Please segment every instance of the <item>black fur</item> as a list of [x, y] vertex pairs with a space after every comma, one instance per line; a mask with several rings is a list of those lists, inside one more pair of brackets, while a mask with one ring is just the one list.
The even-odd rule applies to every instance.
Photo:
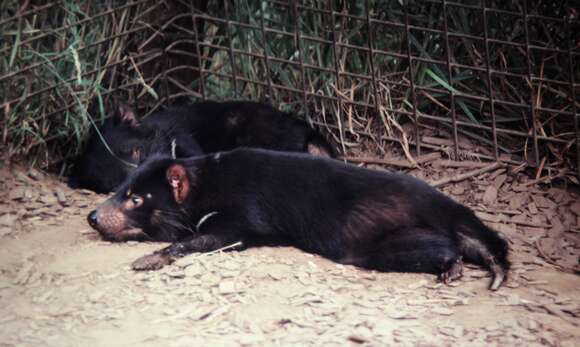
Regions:
[[86, 147], [75, 163], [69, 183], [72, 187], [90, 189], [100, 193], [106, 193], [113, 190], [127, 178], [129, 172], [154, 153], [171, 154], [172, 142], [176, 143], [176, 157], [184, 157], [229, 150], [239, 147], [253, 147], [284, 151], [303, 152], [332, 157], [336, 154], [324, 137], [303, 122], [266, 104], [245, 101], [217, 102], [208, 101], [171, 108], [151, 115], [140, 122], [136, 119], [132, 111], [127, 109], [108, 119], [100, 130], [105, 142], [95, 130], [90, 137]]
[[[283, 242], [339, 262], [384, 271], [434, 272], [447, 281], [461, 276], [461, 259], [484, 266], [494, 273], [493, 289], [498, 289], [509, 268], [507, 242], [495, 232], [484, 225], [470, 209], [448, 198], [424, 182], [407, 175], [374, 171], [332, 160], [304, 155], [253, 149], [237, 149], [230, 152], [178, 160], [165, 157], [155, 157], [139, 168], [113, 197], [89, 216], [90, 224], [106, 238], [119, 241], [135, 238], [134, 234], [125, 234], [125, 230], [141, 229], [140, 239], [177, 242], [172, 245], [135, 262], [134, 269], [155, 269], [180, 256], [193, 252], [206, 252], [240, 241], [246, 246], [264, 242]], [[122, 214], [123, 225], [105, 225], [108, 211]], [[144, 198], [140, 206], [127, 205], [135, 196]]]

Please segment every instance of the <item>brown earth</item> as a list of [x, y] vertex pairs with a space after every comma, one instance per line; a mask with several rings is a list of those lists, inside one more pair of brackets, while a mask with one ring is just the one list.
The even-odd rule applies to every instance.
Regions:
[[[0, 346], [339, 346], [352, 345], [467, 346], [472, 345], [531, 346], [535, 345], [580, 346], [580, 279], [574, 272], [578, 273], [580, 203], [576, 194], [569, 189], [527, 186], [525, 179], [501, 169], [444, 187], [443, 191], [474, 208], [487, 223], [506, 234], [511, 241], [513, 269], [509, 282], [497, 292], [486, 290], [490, 280], [485, 270], [468, 267], [463, 278], [449, 286], [438, 283], [435, 276], [423, 274], [379, 273], [336, 264], [291, 248], [260, 248], [246, 251], [189, 256], [160, 271], [141, 273], [132, 272], [128, 266], [134, 259], [164, 245], [141, 243], [114, 244], [102, 241], [86, 226], [85, 215], [106, 197], [82, 191], [73, 191], [53, 177], [39, 172], [4, 166], [0, 170]], [[435, 164], [436, 169], [412, 172], [433, 181], [457, 172]]]

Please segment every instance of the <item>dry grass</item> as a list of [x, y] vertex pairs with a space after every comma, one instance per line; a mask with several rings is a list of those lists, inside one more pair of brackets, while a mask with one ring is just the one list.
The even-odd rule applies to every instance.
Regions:
[[[301, 113], [310, 122], [323, 128], [346, 153], [359, 146], [363, 138], [378, 157], [392, 150], [386, 145], [394, 140], [411, 163], [414, 157], [414, 144], [425, 136], [451, 137], [455, 145], [443, 149], [452, 156], [461, 155], [460, 140], [488, 148], [483, 157], [532, 163], [537, 149], [539, 162], [552, 167], [574, 167], [576, 139], [574, 117], [567, 115], [579, 107], [571, 103], [570, 68], [565, 24], [551, 21], [529, 20], [527, 43], [548, 48], [526, 51], [494, 42], [485, 45], [480, 2], [470, 1], [472, 8], [444, 7], [438, 1], [415, 3], [406, 9], [397, 1], [337, 2], [333, 4], [334, 17], [325, 12], [330, 2], [304, 1], [301, 8], [278, 1], [196, 1], [193, 8], [188, 1], [109, 1], [80, 3], [68, 0], [36, 5], [9, 0], [0, 22], [0, 99], [3, 103], [1, 142], [6, 159], [27, 159], [35, 165], [66, 171], [66, 160], [77, 154], [89, 129], [105, 117], [114, 98], [128, 100], [144, 113], [179, 100], [207, 98], [267, 100], [283, 109]], [[489, 38], [525, 44], [526, 36], [521, 17], [491, 13], [487, 17]], [[526, 12], [560, 18], [567, 14], [564, 2], [538, 2]], [[488, 6], [517, 13], [523, 11], [521, 4], [509, 5], [493, 0]], [[449, 50], [443, 28], [446, 17], [449, 31], [481, 38], [449, 36]], [[498, 74], [486, 75], [487, 62]], [[533, 103], [536, 122], [532, 122], [530, 107]], [[491, 132], [492, 123], [505, 132]], [[539, 81], [538, 76], [562, 83]], [[496, 104], [490, 106], [490, 88]], [[370, 45], [375, 51], [391, 53], [367, 53]], [[446, 57], [456, 66], [448, 69]], [[408, 53], [415, 57], [410, 67]], [[379, 24], [374, 19], [396, 24]], [[529, 75], [536, 77], [530, 85]]]

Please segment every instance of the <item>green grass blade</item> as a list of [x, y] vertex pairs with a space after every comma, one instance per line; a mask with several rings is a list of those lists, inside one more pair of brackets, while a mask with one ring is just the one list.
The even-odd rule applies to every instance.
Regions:
[[12, 67], [19, 48], [20, 47], [21, 35], [20, 24], [19, 27], [16, 33], [16, 37], [14, 45], [11, 50], [11, 52], [8, 67], [10, 68]]
[[429, 68], [425, 67], [427, 68], [424, 68], [426, 74], [427, 74], [440, 85], [451, 92], [455, 93], [459, 92], [449, 84], [442, 78], [439, 76]]

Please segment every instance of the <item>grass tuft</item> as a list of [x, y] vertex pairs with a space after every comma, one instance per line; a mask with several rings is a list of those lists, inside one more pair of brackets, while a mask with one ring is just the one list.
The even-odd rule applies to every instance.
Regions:
[[[65, 173], [67, 161], [78, 153], [89, 130], [103, 121], [116, 101], [129, 101], [143, 115], [171, 103], [203, 99], [247, 99], [268, 101], [284, 110], [300, 113], [310, 122], [323, 128], [346, 153], [357, 148], [364, 137], [373, 145], [364, 149], [383, 157], [391, 140], [397, 141], [403, 154], [413, 162], [412, 144], [424, 136], [453, 136], [452, 113], [461, 124], [457, 135], [489, 149], [497, 141], [497, 153], [514, 161], [529, 162], [531, 143], [538, 140], [538, 154], [552, 164], [574, 166], [576, 139], [574, 117], [565, 115], [579, 109], [580, 104], [573, 105], [569, 81], [570, 65], [579, 59], [577, 50], [568, 54], [567, 25], [557, 19], [570, 18], [564, 1], [538, 1], [526, 9], [530, 15], [542, 14], [556, 20], [528, 20], [528, 44], [539, 49], [526, 50], [499, 43], [503, 40], [518, 44], [526, 44], [522, 2], [485, 1], [490, 10], [487, 14], [488, 37], [494, 40], [485, 45], [481, 1], [450, 3], [443, 9], [443, 1], [265, 1], [192, 1], [114, 0], [82, 2], [63, 0], [39, 5], [5, 0], [0, 20], [0, 99], [2, 111], [0, 137], [4, 159], [26, 159], [35, 165]], [[491, 96], [495, 101], [493, 111], [496, 127], [505, 130], [493, 136]], [[534, 102], [536, 123], [531, 121], [530, 104]], [[451, 35], [443, 33], [445, 18]], [[494, 72], [489, 82], [487, 72], [488, 65]], [[539, 76], [558, 83], [537, 81]], [[447, 68], [447, 57], [455, 67]], [[570, 27], [579, 26], [576, 17]], [[368, 53], [371, 43], [375, 53]]]

